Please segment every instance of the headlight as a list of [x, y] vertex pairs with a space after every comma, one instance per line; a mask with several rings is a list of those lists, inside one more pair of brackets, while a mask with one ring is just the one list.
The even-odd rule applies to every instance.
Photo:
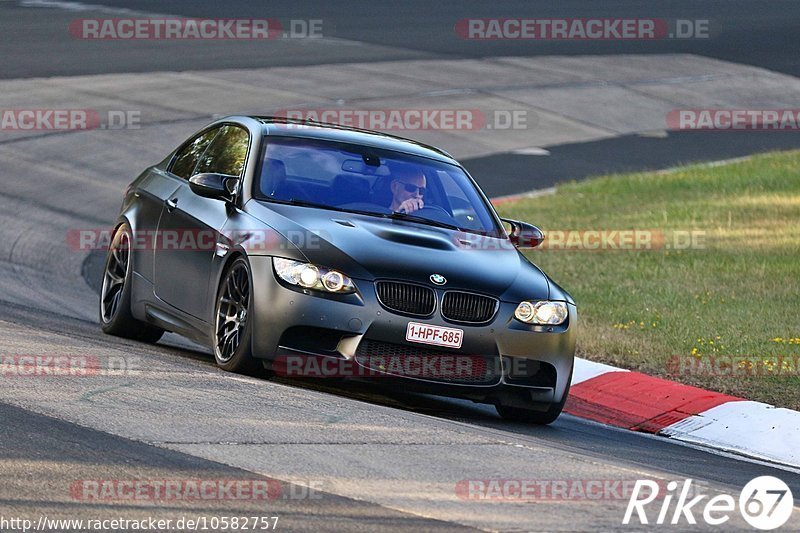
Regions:
[[273, 256], [273, 263], [276, 274], [285, 282], [304, 288], [333, 293], [351, 293], [356, 290], [351, 279], [338, 271], [321, 267], [311, 264]]
[[525, 323], [541, 325], [558, 325], [563, 323], [569, 315], [566, 302], [552, 301], [540, 301], [536, 302], [522, 301], [515, 310], [515, 318]]

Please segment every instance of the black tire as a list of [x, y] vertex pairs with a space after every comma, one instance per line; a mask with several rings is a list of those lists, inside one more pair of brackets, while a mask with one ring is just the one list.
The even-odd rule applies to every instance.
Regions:
[[252, 277], [248, 261], [242, 257], [238, 257], [229, 266], [222, 277], [217, 293], [214, 318], [213, 350], [217, 365], [224, 370], [249, 375], [263, 374], [262, 365], [253, 358], [251, 336], [253, 321], [251, 317], [253, 295], [252, 294]]
[[570, 389], [572, 374], [571, 370], [563, 397], [560, 402], [551, 404], [546, 411], [537, 411], [532, 409], [528, 409], [497, 404], [495, 406], [497, 413], [505, 420], [531, 423], [542, 425], [548, 425], [555, 421], [560, 415], [566, 403]]
[[131, 255], [133, 251], [130, 227], [125, 222], [116, 231], [109, 247], [103, 271], [103, 278], [101, 288], [99, 306], [99, 318], [103, 332], [110, 335], [151, 343], [157, 342], [164, 335], [164, 330], [155, 326], [147, 324], [135, 319], [131, 314], [132, 266]]

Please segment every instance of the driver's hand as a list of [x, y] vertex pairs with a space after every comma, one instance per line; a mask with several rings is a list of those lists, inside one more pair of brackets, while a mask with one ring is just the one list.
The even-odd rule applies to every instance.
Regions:
[[422, 198], [409, 198], [401, 203], [398, 208], [398, 212], [405, 213], [411, 213], [420, 209], [424, 208], [424, 203]]

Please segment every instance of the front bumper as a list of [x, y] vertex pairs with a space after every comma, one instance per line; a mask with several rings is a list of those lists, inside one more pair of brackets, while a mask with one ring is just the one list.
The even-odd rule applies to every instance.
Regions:
[[[304, 353], [343, 359], [367, 366], [376, 359], [363, 358], [366, 348], [393, 346], [409, 349], [409, 353], [428, 353], [481, 358], [494, 369], [494, 374], [479, 380], [446, 379], [392, 374], [391, 382], [396, 378], [423, 389], [444, 394], [486, 399], [496, 397], [512, 389], [515, 395], [524, 394], [530, 401], [546, 403], [559, 402], [567, 389], [574, 359], [576, 336], [577, 313], [574, 305], [569, 305], [569, 317], [562, 326], [530, 326], [517, 321], [513, 316], [517, 303], [501, 302], [493, 321], [484, 325], [468, 325], [449, 322], [436, 312], [429, 318], [409, 317], [387, 310], [378, 301], [373, 281], [353, 280], [359, 293], [350, 295], [324, 295], [289, 288], [276, 281], [270, 256], [250, 256], [254, 288], [253, 353], [255, 357], [272, 360], [288, 353]], [[464, 330], [461, 349], [442, 348], [405, 341], [408, 322], [414, 322]], [[373, 365], [371, 371], [381, 371]]]

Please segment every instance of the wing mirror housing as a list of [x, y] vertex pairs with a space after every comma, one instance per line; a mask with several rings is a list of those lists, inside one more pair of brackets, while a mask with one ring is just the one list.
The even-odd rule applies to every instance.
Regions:
[[513, 245], [519, 249], [532, 249], [537, 247], [544, 241], [545, 237], [542, 231], [537, 227], [528, 223], [510, 219], [500, 219], [510, 226], [512, 230], [508, 233], [509, 239]]
[[196, 194], [203, 197], [228, 201], [233, 201], [234, 196], [239, 183], [239, 178], [236, 176], [214, 173], [201, 173], [193, 176], [189, 179], [189, 184], [192, 191]]

